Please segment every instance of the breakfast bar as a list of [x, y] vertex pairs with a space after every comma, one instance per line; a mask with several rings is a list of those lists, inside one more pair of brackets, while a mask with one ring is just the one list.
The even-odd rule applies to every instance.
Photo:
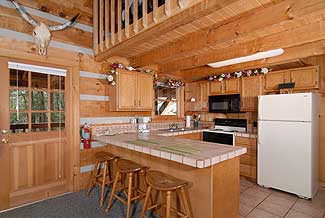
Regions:
[[[182, 138], [177, 137], [179, 133], [165, 133], [161, 131], [156, 131], [146, 134], [130, 133], [96, 136], [95, 139], [99, 141], [107, 144], [108, 151], [120, 157], [132, 160], [146, 166], [152, 169], [161, 171], [178, 178], [188, 181], [190, 185], [187, 191], [188, 198], [190, 202], [191, 210], [194, 218], [237, 218], [239, 213], [240, 178], [239, 175], [239, 156], [246, 153], [246, 148], [237, 147]], [[186, 131], [181, 134], [191, 134], [196, 131]]]

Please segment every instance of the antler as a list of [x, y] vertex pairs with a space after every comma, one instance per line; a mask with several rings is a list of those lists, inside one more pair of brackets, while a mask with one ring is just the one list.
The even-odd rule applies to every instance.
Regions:
[[30, 16], [23, 7], [20, 6], [17, 2], [13, 0], [9, 0], [15, 7], [17, 11], [21, 14], [22, 18], [24, 19], [33, 26], [34, 26], [34, 27], [38, 25], [39, 23], [31, 17]]
[[62, 24], [53, 26], [49, 26], [49, 30], [52, 31], [57, 31], [65, 29], [71, 26], [75, 23], [77, 19], [80, 15], [80, 13], [79, 13], [70, 20]]

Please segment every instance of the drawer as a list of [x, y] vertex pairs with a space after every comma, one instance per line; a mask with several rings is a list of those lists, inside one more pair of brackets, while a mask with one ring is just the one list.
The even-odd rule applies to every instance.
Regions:
[[256, 156], [245, 155], [241, 155], [243, 156], [240, 156], [240, 163], [243, 164], [252, 166], [256, 166], [257, 165], [257, 161]]
[[256, 146], [257, 142], [257, 138], [242, 137], [236, 136], [235, 139], [235, 145], [239, 145], [238, 146], [242, 144], [245, 145], [247, 145]]
[[246, 155], [254, 156], [255, 157], [257, 156], [257, 152], [256, 145], [254, 146], [247, 145], [241, 144], [240, 145], [236, 144], [236, 146], [243, 147], [244, 147], [248, 150], [247, 151], [245, 154]]
[[240, 164], [240, 175], [243, 176], [251, 178], [256, 180], [257, 176], [257, 168], [254, 166], [247, 165], [243, 164]]

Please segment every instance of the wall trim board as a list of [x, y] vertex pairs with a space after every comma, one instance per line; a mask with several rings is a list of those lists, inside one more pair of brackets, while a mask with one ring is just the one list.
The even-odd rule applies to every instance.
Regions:
[[92, 95], [85, 94], [80, 94], [80, 100], [96, 101], [109, 101], [109, 96]]
[[99, 79], [106, 79], [107, 75], [103, 74], [90, 72], [86, 71], [80, 71], [80, 77], [92, 78]]
[[[75, 52], [91, 55], [94, 55], [94, 53], [92, 49], [74, 45], [73, 45], [52, 40], [51, 39], [49, 46], [52, 47], [68, 50]], [[2, 28], [0, 28], [0, 36], [6, 37], [29, 42], [33, 42], [34, 44], [34, 40], [32, 36], [27, 34], [11, 30]]]
[[82, 124], [86, 123], [91, 125], [92, 124], [103, 124], [124, 123], [130, 123], [130, 119], [134, 118], [135, 117], [81, 117], [80, 120], [80, 124]]
[[[63, 24], [69, 20], [52, 14], [48, 13], [35, 9], [23, 5], [23, 6], [30, 15], [38, 16], [39, 17], [52, 21]], [[87, 32], [93, 32], [93, 27], [89, 25], [83, 24], [77, 22], [73, 27]], [[0, 0], [0, 6], [6, 7], [8, 8], [15, 9], [13, 5], [8, 1], [6, 0]], [[17, 16], [19, 16], [18, 13]], [[72, 16], [74, 16], [73, 14]]]

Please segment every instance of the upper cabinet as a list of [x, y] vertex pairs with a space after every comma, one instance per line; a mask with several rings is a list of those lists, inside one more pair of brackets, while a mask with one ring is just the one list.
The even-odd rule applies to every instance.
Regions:
[[284, 83], [289, 83], [294, 82], [295, 86], [294, 90], [299, 90], [318, 89], [319, 87], [319, 72], [318, 67], [314, 66], [310, 67], [300, 68], [290, 70], [280, 71], [272, 73], [272, 72], [265, 75], [265, 81], [264, 90], [267, 92], [271, 92], [278, 91], [278, 85]]
[[207, 81], [201, 81], [199, 82], [186, 83], [185, 86], [185, 111], [208, 111], [208, 106], [209, 86], [209, 82]]
[[152, 75], [145, 74], [127, 71], [128, 70], [118, 70], [118, 73], [116, 77], [116, 86], [113, 87], [111, 86], [109, 91], [110, 95], [110, 111], [151, 111], [153, 106], [153, 80]]
[[220, 82], [221, 81], [216, 81], [210, 82], [210, 94], [212, 95], [231, 94], [239, 94], [240, 92], [240, 82], [239, 78], [233, 78], [231, 79], [226, 79]]
[[243, 77], [241, 80], [241, 111], [246, 111], [244, 112], [253, 111], [257, 111], [258, 107], [258, 96], [263, 94], [263, 77], [261, 76], [252, 76], [250, 77]]

